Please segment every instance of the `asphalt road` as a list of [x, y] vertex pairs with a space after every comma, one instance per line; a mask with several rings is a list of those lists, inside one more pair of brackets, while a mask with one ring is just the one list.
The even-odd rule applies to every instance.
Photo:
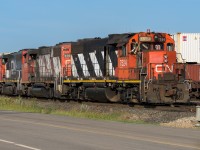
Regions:
[[150, 125], [133, 124], [121, 123], [105, 121], [98, 121], [85, 119], [81, 119], [62, 116], [48, 115], [43, 114], [23, 113], [4, 111], [0, 111], [0, 150], [170, 150], [200, 150], [200, 129], [180, 129]]

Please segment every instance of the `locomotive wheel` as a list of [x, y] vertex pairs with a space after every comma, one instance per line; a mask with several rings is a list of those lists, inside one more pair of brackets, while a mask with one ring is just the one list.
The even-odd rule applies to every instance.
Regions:
[[86, 90], [86, 94], [88, 99], [100, 102], [119, 102], [120, 100], [120, 95], [114, 91], [109, 88], [87, 88]]

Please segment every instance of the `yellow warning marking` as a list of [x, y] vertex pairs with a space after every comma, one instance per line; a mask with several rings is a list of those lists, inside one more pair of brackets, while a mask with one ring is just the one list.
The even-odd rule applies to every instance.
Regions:
[[82, 83], [80, 82], [85, 83], [106, 83], [104, 82], [109, 83], [139, 83], [142, 81], [138, 80], [65, 80], [62, 82], [67, 83]]
[[3, 80], [3, 82], [18, 82], [18, 80]]

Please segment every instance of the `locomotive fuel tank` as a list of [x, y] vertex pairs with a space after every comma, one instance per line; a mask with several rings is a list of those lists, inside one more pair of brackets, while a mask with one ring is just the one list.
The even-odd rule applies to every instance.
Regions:
[[41, 84], [35, 84], [34, 86], [30, 87], [29, 87], [28, 91], [28, 95], [33, 97], [48, 98], [52, 98], [53, 96], [53, 92], [52, 88], [45, 86], [47, 85]]
[[7, 83], [3, 85], [2, 90], [2, 94], [9, 95], [16, 95], [17, 94], [16, 87], [14, 83]]
[[100, 102], [118, 102], [120, 101], [120, 97], [119, 93], [118, 93], [110, 88], [109, 87], [105, 88], [99, 88], [96, 87], [92, 88], [87, 88], [86, 91], [86, 95], [88, 99], [94, 100]]

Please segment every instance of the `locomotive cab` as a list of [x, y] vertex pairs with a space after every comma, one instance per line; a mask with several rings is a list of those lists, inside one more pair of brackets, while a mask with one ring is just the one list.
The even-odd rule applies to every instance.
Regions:
[[162, 76], [163, 77], [165, 73], [172, 73], [173, 71], [173, 66], [176, 62], [176, 53], [174, 50], [174, 41], [170, 38], [168, 34], [162, 33], [141, 33], [139, 38], [140, 52], [142, 52], [142, 56], [141, 61], [143, 70], [146, 70], [147, 75], [147, 79], [157, 79]]
[[147, 79], [158, 79], [158, 74], [160, 74], [164, 72], [173, 72], [173, 64], [176, 63], [176, 53], [174, 50], [174, 43], [173, 39], [171, 39], [169, 35], [164, 33], [150, 33], [142, 32], [140, 33], [134, 34], [133, 36], [128, 39], [127, 43], [125, 43], [118, 47], [119, 51], [118, 60], [118, 78], [121, 79], [140, 79], [138, 75], [138, 71], [142, 71], [143, 74], [147, 74]]

